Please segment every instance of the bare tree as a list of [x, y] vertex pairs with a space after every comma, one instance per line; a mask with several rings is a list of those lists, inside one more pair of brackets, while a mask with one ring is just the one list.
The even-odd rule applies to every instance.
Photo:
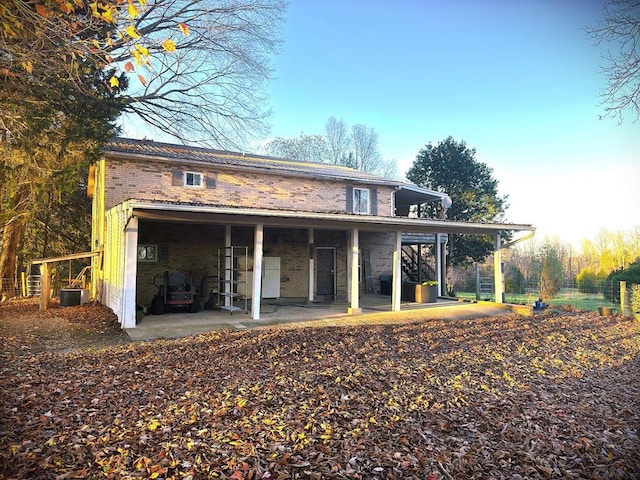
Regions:
[[[212, 2], [208, 0], [155, 0], [134, 25], [142, 36], [148, 39], [153, 76], [146, 83], [123, 98], [126, 103], [125, 112], [133, 113], [149, 124], [183, 141], [204, 143], [216, 146], [240, 146], [247, 135], [265, 134], [268, 111], [264, 91], [271, 74], [270, 55], [276, 51], [279, 44], [279, 28], [285, 8], [285, 0], [232, 0], [224, 2]], [[114, 57], [120, 65], [132, 59], [131, 50], [115, 48]], [[167, 40], [173, 41], [176, 50], [166, 52], [163, 46]], [[188, 26], [188, 36], [177, 28], [178, 24]]]
[[601, 92], [602, 102], [604, 109], [604, 116], [617, 118], [621, 123], [625, 111], [629, 110], [635, 114], [634, 122], [640, 118], [640, 0], [609, 0], [604, 6], [604, 19], [588, 28], [588, 35], [594, 40], [596, 45], [604, 45], [617, 49], [613, 52], [608, 50], [604, 57], [607, 64], [602, 68], [607, 78], [607, 85]]
[[386, 178], [398, 178], [398, 166], [397, 161], [394, 157], [390, 159], [385, 159], [381, 160], [378, 168], [376, 171], [377, 173]]
[[350, 145], [350, 139], [347, 126], [343, 119], [339, 120], [332, 116], [327, 121], [325, 125], [325, 134], [329, 149], [331, 163], [338, 165], [347, 165], [348, 153]]
[[287, 139], [278, 137], [264, 145], [263, 149], [268, 155], [293, 160], [308, 162], [327, 163], [329, 156], [329, 148], [327, 143], [323, 136], [319, 135], [308, 135], [303, 134], [292, 139]]
[[366, 126], [362, 124], [353, 124], [351, 131], [351, 142], [353, 155], [356, 169], [371, 173], [375, 172], [379, 167], [381, 156], [378, 147], [378, 135], [375, 129]]
[[87, 2], [34, 2], [27, 0], [7, 0], [7, 5], [0, 8], [0, 73], [5, 79], [18, 78], [44, 90], [50, 88], [52, 78], [87, 94], [91, 88], [85, 80], [87, 64], [97, 66], [96, 77], [117, 93], [123, 111], [138, 117], [146, 123], [182, 141], [210, 144], [214, 146], [241, 145], [246, 136], [265, 134], [269, 111], [266, 105], [265, 87], [271, 75], [271, 55], [276, 52], [280, 42], [279, 30], [286, 6], [286, 0], [132, 0], [128, 2], [106, 0], [99, 5]]

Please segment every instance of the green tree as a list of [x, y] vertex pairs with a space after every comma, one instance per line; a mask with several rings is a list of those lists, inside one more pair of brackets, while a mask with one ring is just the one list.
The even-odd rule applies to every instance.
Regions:
[[[485, 222], [502, 221], [507, 205], [507, 197], [498, 195], [498, 181], [492, 177], [492, 169], [475, 158], [476, 150], [468, 147], [464, 141], [458, 142], [450, 136], [434, 146], [430, 143], [419, 152], [412, 166], [407, 173], [407, 179], [417, 185], [433, 190], [447, 193], [452, 198], [452, 205], [446, 212], [447, 219], [459, 221]], [[447, 260], [454, 266], [464, 266], [483, 261], [494, 249], [493, 239], [488, 236], [451, 234], [449, 244], [451, 250]], [[442, 204], [424, 204], [421, 213], [424, 218], [444, 218], [445, 212]]]
[[623, 281], [628, 282], [628, 284], [640, 284], [640, 257], [634, 262], [625, 268], [624, 268], [611, 272], [607, 278], [608, 286], [604, 293], [605, 298], [613, 302], [618, 303], [620, 300], [620, 282]]
[[42, 213], [66, 196], [82, 182], [68, 173], [98, 157], [104, 141], [115, 133], [114, 122], [123, 112], [136, 115], [145, 122], [179, 139], [220, 145], [241, 143], [246, 135], [264, 131], [267, 113], [262, 92], [270, 75], [270, 57], [280, 43], [277, 33], [285, 7], [283, 0], [242, 0], [231, 2], [210, 2], [206, 0], [180, 0], [161, 2], [106, 0], [101, 2], [42, 0], [8, 0], [0, 5], [0, 185], [0, 277], [15, 278], [18, 246], [30, 243], [22, 240], [28, 223], [43, 218]]
[[513, 265], [509, 265], [505, 270], [505, 289], [506, 293], [523, 294], [525, 293], [525, 278], [522, 272], [518, 267]]
[[[18, 89], [22, 95], [12, 95], [9, 88], [0, 88], [0, 98], [5, 109], [1, 115], [16, 134], [0, 144], [0, 222], [1, 231], [0, 277], [12, 279], [16, 277], [17, 255], [20, 247], [30, 243], [24, 241], [24, 232], [33, 232], [29, 225], [39, 217], [51, 216], [58, 208], [78, 187], [80, 176], [85, 177], [90, 162], [98, 158], [104, 141], [115, 133], [114, 121], [121, 110], [112, 92], [101, 88], [99, 81], [95, 87], [95, 94], [84, 95], [78, 91], [69, 92], [64, 84], [60, 84], [58, 90], [44, 91], [34, 86], [29, 92], [23, 84]], [[93, 77], [89, 74], [84, 81], [91, 82]], [[51, 92], [60, 92], [56, 97], [52, 98]], [[73, 236], [73, 232], [67, 230], [66, 235]], [[39, 252], [29, 252], [33, 258]]]
[[559, 292], [561, 285], [561, 278], [554, 267], [558, 266], [553, 261], [553, 259], [547, 258], [544, 261], [540, 279], [540, 297], [546, 302], [553, 298]]

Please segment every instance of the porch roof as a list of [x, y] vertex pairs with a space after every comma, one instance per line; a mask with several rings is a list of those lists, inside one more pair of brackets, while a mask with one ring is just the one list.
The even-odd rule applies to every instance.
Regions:
[[224, 223], [240, 225], [253, 225], [261, 222], [267, 226], [328, 228], [341, 229], [354, 228], [373, 231], [398, 231], [416, 233], [494, 234], [504, 231], [535, 231], [535, 227], [529, 224], [491, 223], [479, 223], [400, 217], [387, 217], [368, 215], [333, 213], [326, 213], [217, 206], [128, 200], [121, 206], [132, 215], [144, 220], [185, 223]]

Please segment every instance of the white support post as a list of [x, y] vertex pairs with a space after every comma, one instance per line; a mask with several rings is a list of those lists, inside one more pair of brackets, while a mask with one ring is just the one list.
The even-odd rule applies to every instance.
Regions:
[[437, 296], [443, 296], [442, 283], [442, 277], [443, 279], [442, 270], [442, 257], [441, 234], [436, 232], [435, 238], [436, 270], [437, 290]]
[[123, 277], [123, 297], [121, 307], [122, 311], [121, 322], [123, 328], [136, 328], [136, 288], [137, 266], [138, 225], [138, 221], [137, 217], [131, 217], [128, 222], [125, 231], [125, 240], [124, 251], [125, 259]]
[[363, 312], [359, 306], [359, 271], [358, 267], [359, 259], [359, 232], [357, 228], [351, 229], [351, 247], [350, 270], [350, 307], [347, 312], [355, 314]]
[[[233, 259], [231, 256], [232, 237], [231, 232], [231, 225], [225, 225], [225, 230], [224, 275], [224, 293], [232, 293], [233, 288], [232, 279]], [[232, 305], [232, 295], [224, 295], [224, 306], [228, 307]]]
[[261, 223], [255, 225], [254, 252], [253, 277], [252, 288], [252, 320], [260, 320], [261, 296], [261, 287], [263, 263], [263, 251], [264, 225]]
[[503, 287], [501, 257], [501, 236], [499, 232], [495, 236], [494, 266], [494, 285], [495, 303], [503, 303]]
[[392, 284], [392, 311], [400, 311], [401, 307], [401, 289], [402, 281], [401, 260], [402, 238], [402, 231], [396, 231], [395, 239], [395, 243], [393, 255], [393, 264], [392, 273], [393, 277]]
[[308, 232], [308, 253], [309, 261], [308, 266], [309, 270], [308, 277], [308, 299], [309, 303], [314, 301], [314, 278], [315, 273], [314, 250], [314, 229], [309, 227]]

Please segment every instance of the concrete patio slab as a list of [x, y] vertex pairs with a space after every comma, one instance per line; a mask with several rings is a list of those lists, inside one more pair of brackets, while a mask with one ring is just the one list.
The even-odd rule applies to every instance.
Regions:
[[347, 314], [347, 304], [310, 303], [286, 301], [263, 303], [259, 320], [253, 320], [250, 312], [237, 311], [232, 313], [226, 311], [204, 310], [197, 313], [180, 312], [145, 316], [135, 328], [125, 330], [133, 341], [176, 338], [200, 334], [210, 331], [233, 330], [242, 330], [252, 328], [295, 328], [374, 324], [406, 323], [431, 319], [461, 319], [500, 315], [510, 313], [509, 307], [488, 302], [473, 303], [442, 299], [430, 304], [403, 303], [400, 312], [392, 312], [388, 297], [377, 295], [366, 295], [361, 300], [362, 314]]

